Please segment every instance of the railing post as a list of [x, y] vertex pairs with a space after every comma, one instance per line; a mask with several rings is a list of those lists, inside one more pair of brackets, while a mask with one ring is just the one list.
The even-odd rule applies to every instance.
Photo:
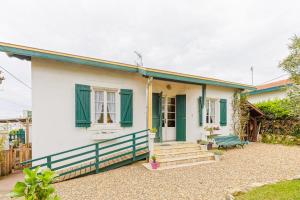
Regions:
[[136, 159], [136, 138], [135, 140], [136, 136], [135, 133], [131, 136], [133, 136], [133, 161], [137, 160]]
[[47, 156], [47, 167], [50, 169], [52, 169], [51, 160], [51, 156]]
[[149, 155], [149, 163], [151, 159], [151, 156], [154, 155], [154, 141], [156, 133], [151, 133], [153, 132], [148, 131], [148, 141]]
[[99, 145], [97, 142], [95, 145], [95, 150], [96, 162], [95, 163], [96, 173], [99, 173]]

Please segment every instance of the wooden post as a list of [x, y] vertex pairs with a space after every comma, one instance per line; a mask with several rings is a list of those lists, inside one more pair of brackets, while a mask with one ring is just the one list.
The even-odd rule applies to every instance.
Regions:
[[26, 147], [29, 147], [29, 132], [30, 120], [28, 116], [26, 119]]
[[152, 85], [153, 79], [151, 76], [148, 80], [148, 92], [147, 97], [148, 95], [148, 107], [147, 105], [148, 111], [148, 129], [152, 129]]

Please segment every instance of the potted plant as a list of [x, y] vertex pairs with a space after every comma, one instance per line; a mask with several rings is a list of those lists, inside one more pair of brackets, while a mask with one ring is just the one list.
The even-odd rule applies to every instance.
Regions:
[[152, 160], [151, 165], [152, 169], [156, 170], [159, 166], [159, 164], [156, 159], [156, 157], [157, 156], [153, 155], [152, 154], [151, 159]]
[[220, 161], [223, 154], [223, 151], [219, 150], [215, 150], [214, 153], [215, 159], [216, 161]]
[[208, 150], [212, 150], [212, 146], [214, 142], [213, 141], [213, 137], [214, 137], [218, 134], [214, 134], [215, 129], [216, 130], [220, 130], [221, 129], [217, 126], [207, 126], [206, 125], [205, 130], [209, 132], [209, 135], [207, 137], [209, 144], [208, 142], [207, 148]]
[[156, 134], [157, 133], [157, 129], [155, 128], [151, 128], [149, 131], [152, 133]]
[[201, 150], [206, 151], [208, 150], [207, 145], [209, 144], [208, 141], [202, 140], [199, 140], [197, 141], [199, 145], [200, 143], [200, 146]]

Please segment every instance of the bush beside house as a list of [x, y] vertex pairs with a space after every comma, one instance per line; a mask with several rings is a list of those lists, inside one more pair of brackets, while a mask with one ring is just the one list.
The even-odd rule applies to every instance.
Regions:
[[280, 100], [279, 99], [262, 102], [255, 105], [266, 114], [265, 115], [262, 120], [261, 132], [262, 134], [262, 142], [268, 143], [279, 144], [291, 145], [298, 144], [300, 145], [300, 120], [298, 116], [294, 114], [289, 98]]

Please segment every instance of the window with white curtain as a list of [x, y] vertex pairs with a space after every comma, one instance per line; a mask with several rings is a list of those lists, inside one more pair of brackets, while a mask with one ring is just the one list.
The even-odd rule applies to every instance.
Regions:
[[96, 90], [95, 93], [95, 123], [103, 124], [116, 123], [116, 92], [105, 90]]
[[208, 98], [206, 100], [206, 123], [208, 124], [212, 124], [216, 123], [216, 104], [217, 100], [216, 99], [212, 99]]

